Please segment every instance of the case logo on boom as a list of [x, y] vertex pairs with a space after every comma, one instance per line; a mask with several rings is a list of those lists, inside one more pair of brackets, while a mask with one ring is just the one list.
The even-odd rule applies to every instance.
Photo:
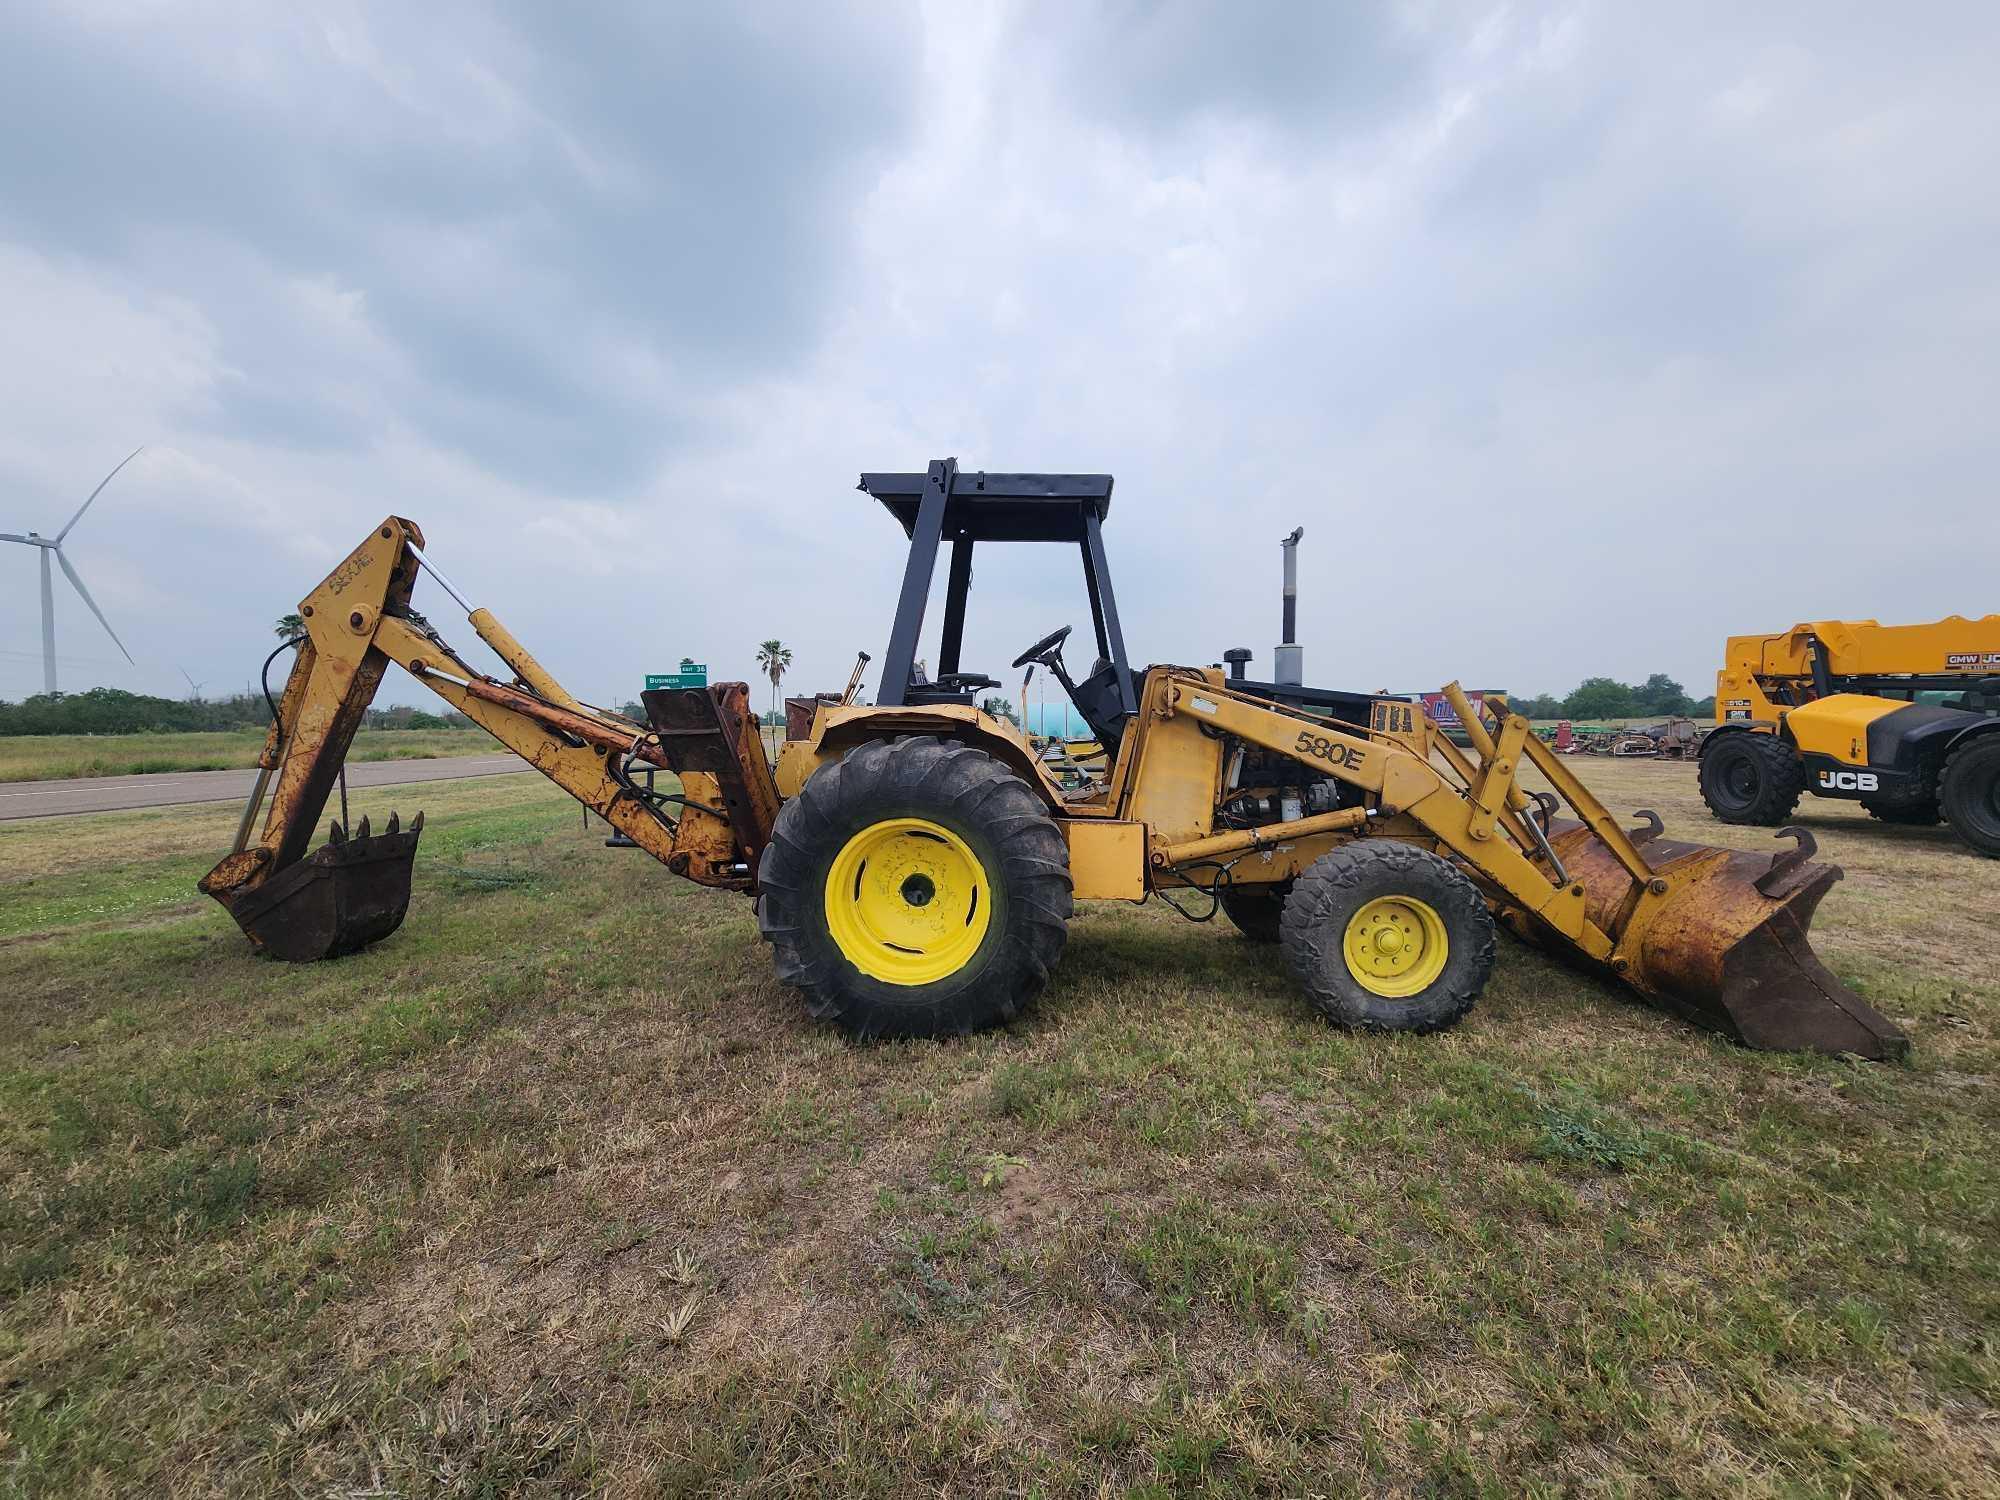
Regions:
[[1879, 790], [1879, 777], [1873, 772], [1822, 771], [1817, 775], [1820, 788], [1828, 790], [1869, 792]]

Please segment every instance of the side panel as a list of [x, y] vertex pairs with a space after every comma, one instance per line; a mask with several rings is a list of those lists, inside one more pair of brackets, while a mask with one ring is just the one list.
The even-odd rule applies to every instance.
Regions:
[[1147, 840], [1145, 826], [1139, 823], [1092, 818], [1062, 820], [1060, 827], [1068, 843], [1074, 896], [1078, 899], [1140, 901], [1146, 897]]
[[1923, 789], [1911, 779], [1889, 771], [1855, 766], [1824, 755], [1808, 753], [1802, 756], [1809, 790], [1815, 795], [1832, 798], [1901, 800], [1918, 794]]
[[1993, 721], [1983, 714], [1843, 693], [1793, 711], [1786, 718], [1787, 727], [1799, 744], [1807, 772], [1809, 789], [1821, 796], [1905, 800], [1931, 795], [1948, 746], [1963, 732], [1989, 727]]
[[1966, 710], [1918, 704], [1901, 704], [1869, 725], [1867, 748], [1870, 765], [1916, 775], [1928, 762], [1933, 772], [1941, 765], [1946, 747], [1964, 733], [1973, 729], [1990, 730], [1995, 722], [1991, 716]]
[[1785, 718], [1787, 728], [1801, 752], [1809, 756], [1821, 756], [1846, 766], [1859, 767], [1869, 765], [1869, 728], [1880, 718], [1909, 706], [1891, 700], [1856, 694], [1835, 694], [1791, 711]]
[[1205, 836], [1212, 831], [1214, 809], [1220, 792], [1222, 741], [1192, 715], [1165, 717], [1176, 680], [1157, 667], [1148, 671], [1140, 713], [1127, 732], [1125, 750], [1130, 754], [1130, 793], [1122, 810], [1123, 817], [1146, 823], [1156, 841], [1171, 844]]
[[1774, 723], [1781, 717], [1782, 708], [1767, 695], [1757, 675], [1747, 667], [1722, 668], [1717, 674], [1715, 684], [1715, 720], [1717, 724], [1758, 721]]

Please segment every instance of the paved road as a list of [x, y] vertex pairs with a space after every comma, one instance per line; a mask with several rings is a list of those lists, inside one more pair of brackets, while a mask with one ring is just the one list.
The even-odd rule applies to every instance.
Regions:
[[[243, 802], [248, 796], [256, 774], [254, 770], [222, 770], [0, 784], [0, 821], [211, 802]], [[508, 753], [419, 760], [359, 762], [348, 765], [349, 789], [482, 776], [531, 770], [522, 760]]]

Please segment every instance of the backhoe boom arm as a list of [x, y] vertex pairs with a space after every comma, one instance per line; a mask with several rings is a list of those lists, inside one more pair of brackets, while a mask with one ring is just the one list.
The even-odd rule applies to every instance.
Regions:
[[[516, 673], [512, 684], [476, 671], [408, 608], [424, 541], [414, 522], [390, 516], [299, 605], [305, 633], [259, 762], [260, 774], [233, 850], [201, 881], [201, 889], [226, 905], [255, 940], [282, 956], [319, 957], [361, 945], [401, 921], [418, 825], [375, 837], [337, 826], [333, 843], [308, 859], [306, 851], [359, 724], [392, 661], [669, 868], [704, 885], [750, 890], [755, 857], [724, 808], [717, 776], [683, 768], [679, 793], [646, 794], [624, 771], [626, 758], [673, 770], [658, 733], [629, 719], [584, 705], [564, 691], [486, 609], [468, 612], [475, 629]], [[709, 690], [747, 721], [747, 693], [739, 683]], [[352, 872], [365, 869], [375, 888], [362, 893], [365, 913], [344, 912], [362, 883]], [[271, 794], [261, 833], [252, 841], [251, 832], [267, 785]]]

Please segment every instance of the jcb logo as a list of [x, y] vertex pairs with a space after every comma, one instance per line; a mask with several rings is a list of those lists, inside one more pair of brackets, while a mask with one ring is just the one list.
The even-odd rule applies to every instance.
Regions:
[[1821, 771], [1818, 777], [1820, 788], [1828, 790], [1868, 792], [1879, 788], [1879, 777], [1873, 772]]

